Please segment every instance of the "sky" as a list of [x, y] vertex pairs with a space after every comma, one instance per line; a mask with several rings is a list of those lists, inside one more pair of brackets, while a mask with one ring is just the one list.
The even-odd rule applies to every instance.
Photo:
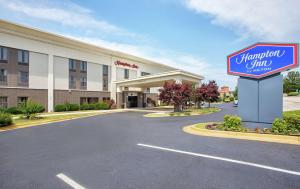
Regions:
[[77, 0], [26, 0], [0, 0], [0, 18], [5, 20], [51, 32], [104, 47], [138, 56], [201, 75], [205, 76], [205, 81], [216, 80], [219, 86], [227, 85], [233, 89], [237, 82], [237, 77], [226, 75], [226, 56], [245, 47], [257, 42], [298, 42], [300, 38], [300, 21], [299, 0], [249, 0], [245, 1], [237, 0], [105, 0], [87, 0], [83, 1]]

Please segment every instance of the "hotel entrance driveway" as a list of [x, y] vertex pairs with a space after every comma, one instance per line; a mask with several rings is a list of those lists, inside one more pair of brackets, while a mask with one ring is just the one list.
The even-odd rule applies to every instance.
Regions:
[[[0, 188], [31, 188], [87, 188], [91, 189], [106, 188], [147, 188], [151, 189], [214, 188], [247, 188], [251, 189], [270, 188], [274, 189], [291, 188], [299, 188], [300, 184], [300, 160], [300, 146], [240, 140], [194, 136], [182, 132], [182, 126], [204, 121], [221, 120], [224, 114], [235, 112], [231, 104], [220, 105], [224, 109], [219, 113], [202, 116], [155, 118], [142, 117], [145, 112], [130, 112], [110, 114], [34, 127], [0, 133]], [[257, 165], [263, 165], [266, 167], [252, 166]]]

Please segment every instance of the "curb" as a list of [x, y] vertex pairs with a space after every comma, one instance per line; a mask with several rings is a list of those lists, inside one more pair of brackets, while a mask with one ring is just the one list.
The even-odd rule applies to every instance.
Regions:
[[222, 131], [203, 129], [195, 128], [194, 125], [189, 125], [191, 126], [186, 126], [182, 128], [183, 131], [189, 134], [204, 136], [214, 137], [223, 138], [239, 139], [244, 140], [249, 140], [265, 142], [272, 142], [276, 143], [287, 144], [300, 145], [300, 136], [286, 136], [278, 135], [266, 134], [246, 133], [238, 132], [226, 131]]
[[110, 113], [100, 113], [102, 114], [97, 114], [89, 115], [78, 117], [71, 118], [58, 120], [54, 121], [50, 121], [42, 122], [39, 123], [26, 125], [26, 124], [18, 126], [14, 128], [10, 128], [10, 127], [14, 127], [14, 125], [9, 126], [0, 128], [0, 133], [2, 132], [14, 130], [26, 128], [30, 127], [46, 125], [46, 124], [62, 122], [72, 120], [84, 118], [96, 116], [101, 115], [108, 114]]

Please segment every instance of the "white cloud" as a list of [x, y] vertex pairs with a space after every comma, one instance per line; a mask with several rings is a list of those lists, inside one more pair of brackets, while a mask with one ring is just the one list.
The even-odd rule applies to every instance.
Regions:
[[298, 41], [300, 38], [300, 21], [299, 23], [300, 13], [299, 9], [300, 5], [300, 0], [249, 0], [245, 1], [237, 0], [185, 0], [185, 5], [189, 8], [199, 13], [204, 13], [210, 15], [212, 18], [212, 23], [228, 27], [238, 33], [242, 38], [249, 37], [253, 37], [262, 40], [287, 41]]
[[7, 10], [8, 10], [25, 15], [25, 16], [41, 20], [45, 20], [54, 22], [59, 23], [65, 26], [76, 28], [83, 28], [87, 31], [104, 32], [112, 34], [130, 36], [135, 37], [136, 34], [127, 31], [121, 28], [107, 22], [103, 20], [97, 19], [92, 15], [92, 11], [90, 10], [68, 1], [62, 2], [38, 1], [32, 1], [10, 0], [11, 1], [0, 0], [0, 6]]

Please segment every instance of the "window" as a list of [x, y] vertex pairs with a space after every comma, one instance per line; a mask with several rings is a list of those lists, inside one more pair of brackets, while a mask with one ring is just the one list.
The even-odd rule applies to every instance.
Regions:
[[103, 65], [103, 91], [108, 91], [108, 66], [107, 65]]
[[7, 70], [5, 69], [0, 69], [0, 82], [2, 83], [6, 83], [7, 81]]
[[28, 65], [29, 63], [29, 52], [24, 50], [18, 50], [18, 63], [24, 65]]
[[93, 104], [98, 102], [99, 100], [99, 98], [97, 97], [80, 97], [80, 105], [85, 104]]
[[8, 53], [7, 48], [3, 47], [0, 47], [0, 62], [7, 62], [7, 51]]
[[70, 75], [69, 78], [69, 88], [71, 89], [75, 89], [76, 87], [76, 81], [74, 76]]
[[81, 97], [80, 100], [80, 105], [88, 103], [87, 102], [87, 97]]
[[81, 61], [80, 64], [80, 71], [82, 72], [86, 72], [87, 70], [87, 62], [85, 61]]
[[107, 65], [103, 65], [103, 76], [106, 75], [104, 76], [108, 76], [108, 66]]
[[8, 106], [8, 98], [6, 97], [2, 97], [4, 96], [0, 97], [0, 108], [7, 108]]
[[141, 72], [141, 76], [151, 75], [150, 74], [150, 73], [145, 72]]
[[29, 97], [18, 97], [18, 100], [17, 98], [18, 105], [23, 104], [21, 103], [27, 102], [28, 98]]
[[87, 84], [87, 78], [85, 77], [81, 77], [80, 79], [80, 83], [82, 88], [86, 88]]
[[28, 79], [29, 77], [28, 72], [24, 71], [19, 71], [19, 79], [18, 77], [19, 84], [28, 84]]
[[110, 101], [110, 97], [103, 97], [102, 100], [104, 102], [109, 103]]
[[124, 69], [124, 79], [129, 79], [129, 69]]
[[103, 79], [103, 91], [108, 91], [108, 80], [107, 76], [104, 76]]
[[75, 60], [71, 59], [69, 59], [69, 70], [72, 71], [76, 71], [76, 64]]
[[90, 104], [98, 103], [99, 99], [98, 97], [88, 97], [87, 99], [87, 103]]

